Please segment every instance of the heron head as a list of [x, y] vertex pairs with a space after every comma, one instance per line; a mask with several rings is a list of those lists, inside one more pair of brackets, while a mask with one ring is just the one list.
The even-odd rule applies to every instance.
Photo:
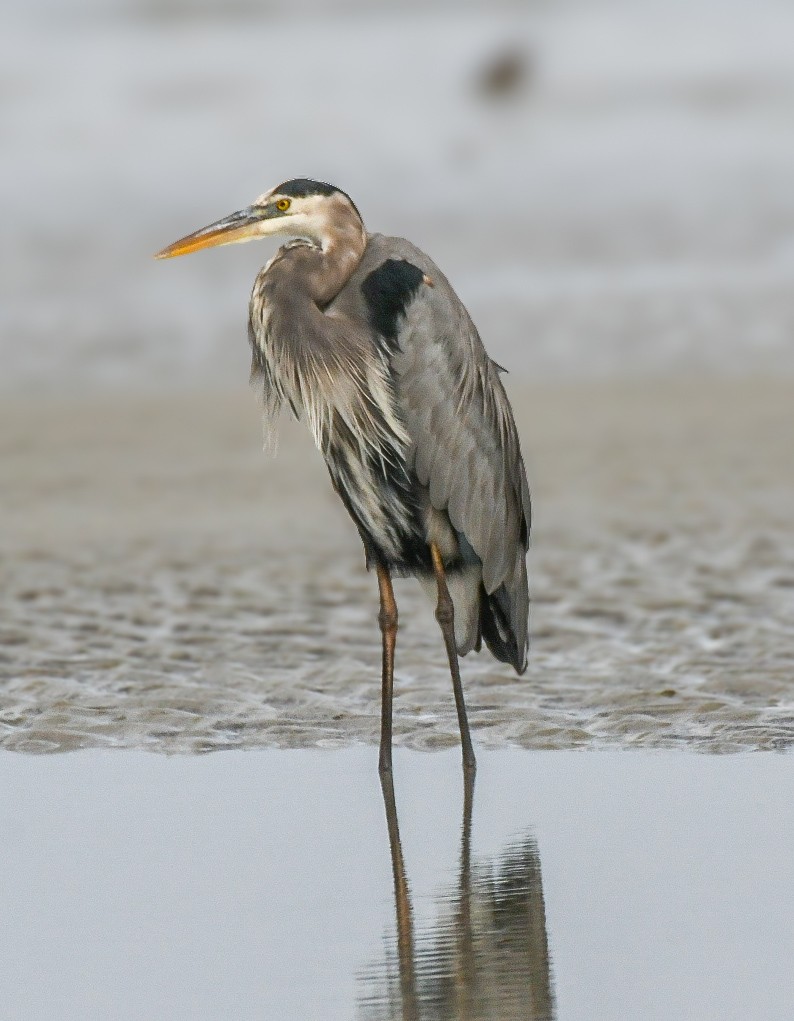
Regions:
[[307, 179], [295, 179], [283, 183], [260, 196], [250, 205], [208, 225], [175, 242], [156, 254], [159, 259], [183, 255], [203, 248], [244, 242], [272, 235], [282, 235], [305, 238], [325, 248], [336, 239], [351, 231], [360, 236], [364, 233], [363, 223], [356, 207], [347, 194], [328, 184]]

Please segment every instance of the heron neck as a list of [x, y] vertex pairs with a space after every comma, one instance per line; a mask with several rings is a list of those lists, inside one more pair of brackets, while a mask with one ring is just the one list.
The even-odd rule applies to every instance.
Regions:
[[260, 320], [267, 309], [268, 335], [272, 343], [293, 333], [296, 319], [323, 312], [340, 292], [358, 267], [367, 245], [367, 236], [361, 220], [357, 220], [357, 225], [347, 224], [325, 232], [319, 237], [296, 239], [281, 247], [257, 276], [251, 297], [251, 313], [253, 322]]
[[320, 238], [320, 247], [315, 254], [315, 263], [309, 282], [312, 300], [321, 308], [327, 306], [339, 293], [356, 270], [363, 256], [367, 241], [366, 232], [360, 220], [355, 223], [351, 220], [343, 225], [336, 223], [333, 231]]

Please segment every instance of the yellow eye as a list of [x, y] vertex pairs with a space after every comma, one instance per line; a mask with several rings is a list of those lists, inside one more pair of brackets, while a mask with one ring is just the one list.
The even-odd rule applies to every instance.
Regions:
[[291, 203], [289, 199], [285, 198], [280, 198], [276, 203], [276, 207], [279, 211], [284, 212], [289, 208]]

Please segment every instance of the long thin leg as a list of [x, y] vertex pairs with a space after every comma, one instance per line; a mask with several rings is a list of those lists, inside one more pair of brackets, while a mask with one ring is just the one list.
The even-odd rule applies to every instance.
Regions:
[[471, 740], [459, 668], [454, 629], [454, 607], [446, 581], [446, 574], [439, 548], [435, 543], [431, 543], [430, 548], [437, 585], [438, 597], [436, 612], [436, 618], [441, 628], [447, 652], [452, 680], [461, 738], [463, 762], [464, 768], [471, 770], [476, 769], [476, 762]]
[[377, 564], [376, 568], [379, 587], [380, 601], [379, 623], [382, 634], [382, 694], [381, 733], [379, 759], [379, 769], [381, 773], [390, 772], [392, 768], [392, 712], [394, 657], [398, 624], [398, 613], [389, 570], [385, 565]]

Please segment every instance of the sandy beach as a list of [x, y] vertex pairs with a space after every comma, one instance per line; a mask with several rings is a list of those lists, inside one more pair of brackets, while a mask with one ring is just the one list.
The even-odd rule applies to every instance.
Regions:
[[[181, 753], [233, 747], [345, 745], [376, 742], [379, 712], [379, 640], [375, 581], [366, 574], [357, 536], [331, 489], [323, 464], [301, 427], [285, 421], [276, 458], [263, 452], [261, 424], [255, 396], [243, 388], [148, 397], [127, 395], [4, 402], [0, 415], [3, 482], [0, 744], [32, 753], [111, 745]], [[712, 752], [788, 747], [794, 740], [794, 641], [794, 477], [790, 447], [794, 428], [794, 386], [790, 381], [692, 382], [511, 386], [533, 492], [535, 520], [530, 558], [532, 643], [529, 672], [520, 679], [484, 654], [464, 660], [464, 679], [477, 744], [485, 747], [684, 746]], [[417, 749], [454, 745], [457, 731], [445, 660], [430, 605], [411, 579], [397, 583], [402, 622], [397, 655], [396, 741]]]

